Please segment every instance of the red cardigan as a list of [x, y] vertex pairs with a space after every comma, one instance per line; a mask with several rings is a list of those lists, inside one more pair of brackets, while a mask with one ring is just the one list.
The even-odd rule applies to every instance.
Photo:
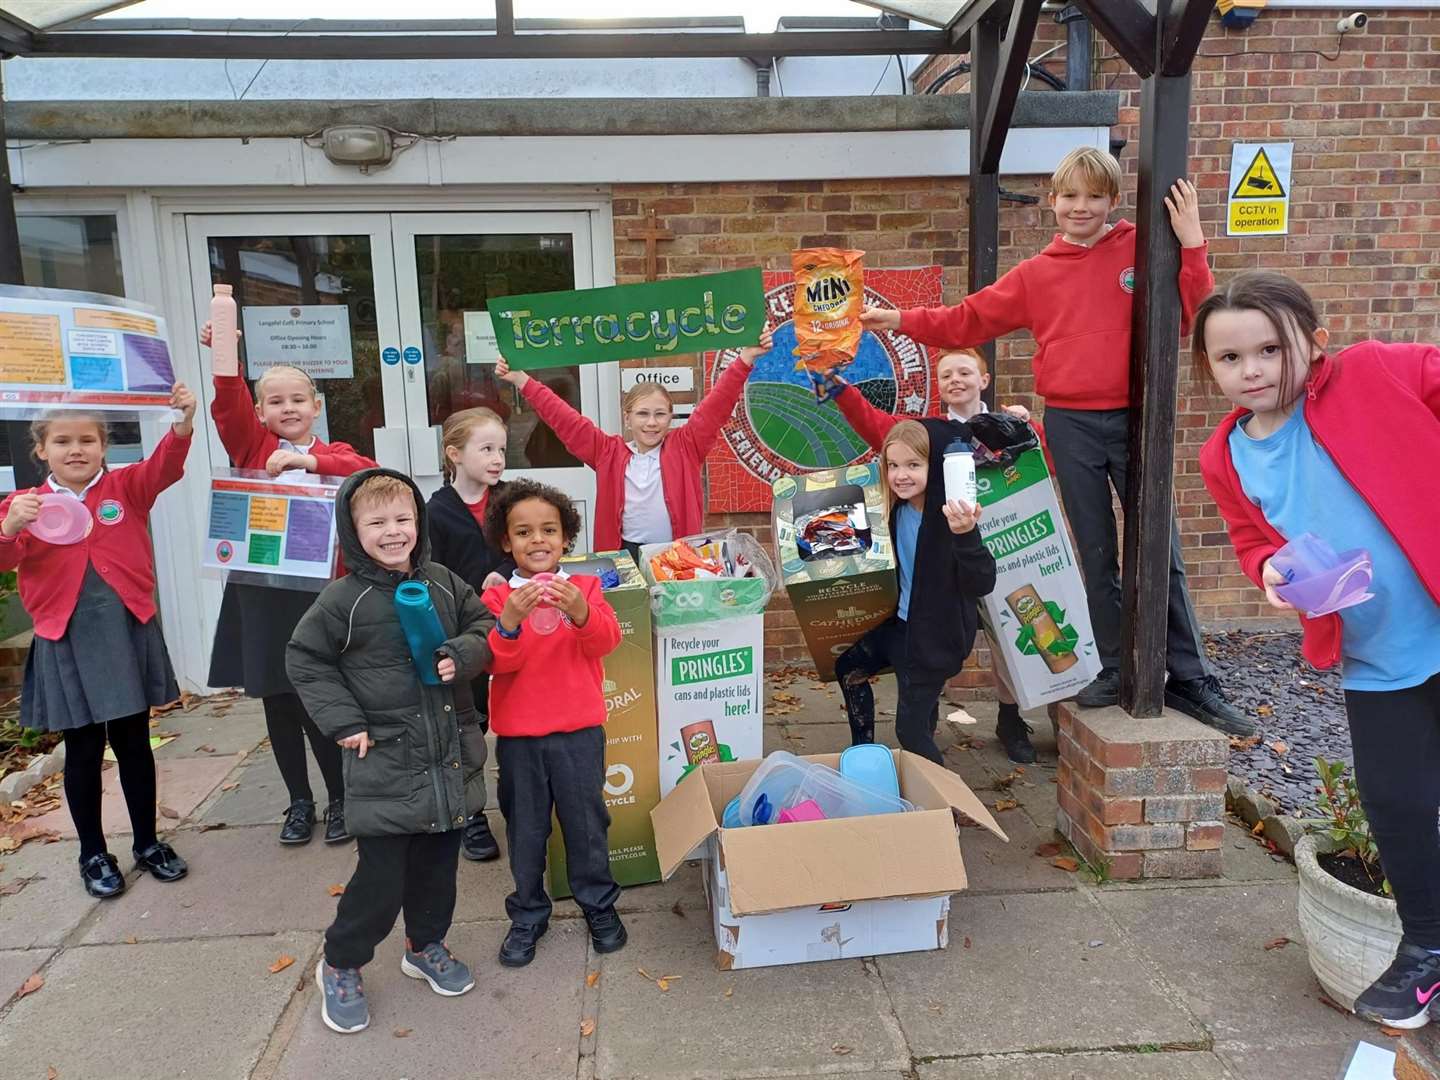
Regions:
[[[263, 470], [269, 458], [279, 446], [279, 437], [265, 427], [256, 414], [253, 399], [243, 377], [215, 375], [214, 380], [215, 395], [211, 407], [211, 413], [233, 468]], [[316, 457], [318, 475], [345, 477], [366, 468], [377, 467], [376, 462], [362, 455], [344, 442], [325, 443], [317, 439], [308, 453]]]
[[[911, 309], [901, 313], [900, 331], [921, 344], [950, 348], [972, 347], [1024, 327], [1030, 330], [1039, 345], [1032, 362], [1037, 392], [1050, 405], [1068, 409], [1099, 410], [1128, 408], [1131, 325], [1136, 254], [1135, 228], [1122, 219], [1091, 247], [1072, 244], [1057, 236], [1043, 252], [1016, 265], [995, 283], [968, 296], [955, 306]], [[1196, 307], [1215, 288], [1207, 257], [1208, 245], [1182, 249], [1178, 280], [1183, 312], [1182, 335], [1187, 332]]]
[[603, 691], [603, 658], [619, 646], [621, 633], [615, 613], [603, 597], [598, 577], [574, 574], [569, 579], [581, 589], [589, 605], [589, 615], [583, 627], [575, 627], [566, 618], [555, 632], [543, 636], [524, 624], [516, 639], [505, 638], [498, 629], [498, 619], [512, 588], [508, 582], [485, 591], [481, 598], [497, 620], [487, 639], [494, 656], [490, 668], [490, 726], [497, 737], [535, 736], [574, 731], [606, 723], [607, 709]]
[[[661, 482], [674, 539], [695, 535], [704, 530], [704, 492], [702, 478], [703, 461], [740, 397], [752, 367], [737, 359], [725, 370], [682, 427], [667, 434], [660, 449]], [[623, 437], [604, 432], [533, 376], [521, 391], [543, 421], [554, 431], [569, 452], [596, 471], [597, 479], [593, 548], [598, 551], [618, 550], [622, 542], [621, 528], [625, 494], [625, 474], [632, 452]]]
[[[53, 545], [37, 539], [28, 529], [7, 540], [0, 532], [0, 570], [18, 569], [19, 595], [34, 624], [34, 634], [48, 640], [62, 639], [75, 609], [88, 563], [92, 565], [140, 623], [148, 622], [156, 613], [154, 559], [148, 527], [148, 514], [160, 492], [181, 479], [192, 436], [179, 436], [169, 430], [149, 457], [140, 463], [104, 472], [83, 498], [95, 520], [88, 537], [72, 545]], [[0, 503], [0, 517], [5, 515], [18, 492], [13, 492]]]
[[[1429, 594], [1440, 603], [1440, 545], [1432, 516], [1440, 502], [1440, 482], [1428, 464], [1440, 459], [1440, 350], [1433, 346], [1366, 341], [1315, 363], [1307, 382], [1305, 418], [1314, 437], [1404, 551]], [[1230, 540], [1244, 574], [1259, 586], [1264, 563], [1286, 542], [1245, 494], [1229, 453], [1229, 436], [1246, 410], [1237, 408], [1225, 418], [1201, 449], [1200, 462], [1203, 478], [1228, 526]], [[1338, 613], [1314, 619], [1301, 615], [1304, 656], [1316, 668], [1332, 668], [1341, 658], [1342, 622]]]

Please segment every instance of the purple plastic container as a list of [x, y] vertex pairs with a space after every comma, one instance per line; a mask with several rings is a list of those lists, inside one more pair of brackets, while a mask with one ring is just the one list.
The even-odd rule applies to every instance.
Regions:
[[1337, 554], [1325, 541], [1311, 533], [1305, 533], [1289, 542], [1272, 556], [1271, 565], [1288, 579], [1286, 584], [1275, 586], [1276, 593], [1299, 610], [1313, 618], [1363, 603], [1374, 595], [1367, 590], [1373, 579], [1373, 564], [1368, 550], [1357, 549]]

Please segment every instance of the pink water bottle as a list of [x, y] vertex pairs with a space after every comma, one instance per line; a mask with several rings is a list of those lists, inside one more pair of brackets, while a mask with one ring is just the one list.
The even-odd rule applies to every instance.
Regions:
[[210, 317], [212, 332], [212, 343], [211, 347], [213, 374], [219, 376], [234, 376], [239, 374], [237, 322], [237, 306], [233, 298], [233, 289], [231, 285], [218, 283], [213, 286], [214, 293], [210, 308]]

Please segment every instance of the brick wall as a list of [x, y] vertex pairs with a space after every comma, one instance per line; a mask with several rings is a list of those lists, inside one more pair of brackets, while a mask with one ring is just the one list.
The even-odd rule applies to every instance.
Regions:
[[[1231, 55], [1197, 59], [1194, 78], [1191, 157], [1217, 278], [1258, 265], [1292, 274], [1310, 289], [1339, 344], [1370, 338], [1440, 341], [1440, 11], [1374, 12], [1367, 30], [1346, 36], [1334, 61], [1315, 54], [1335, 55], [1337, 10], [1324, 12], [1266, 11], [1247, 32], [1231, 32], [1213, 21], [1200, 52]], [[623, 283], [644, 278], [644, 242], [627, 238], [651, 208], [676, 238], [659, 243], [658, 274], [682, 275], [755, 265], [782, 269], [794, 247], [827, 244], [864, 248], [871, 266], [944, 265], [946, 302], [963, 297], [967, 248], [965, 182], [941, 178], [882, 180], [817, 179], [803, 182], [615, 185], [616, 279]], [[1262, 619], [1268, 610], [1235, 564], [1220, 521], [1200, 481], [1195, 452], [1226, 410], [1224, 400], [1185, 373], [1180, 386], [1176, 489], [1194, 600], [1202, 622]], [[1232, 141], [1294, 140], [1290, 236], [1242, 239], [1221, 236]], [[1120, 213], [1132, 216], [1138, 128], [1138, 82], [1096, 35], [1097, 85], [1122, 91], [1121, 118], [1114, 135], [1129, 141], [1120, 157], [1130, 177]], [[1043, 208], [1001, 203], [1001, 272], [1044, 247], [1053, 234], [1053, 221]], [[999, 342], [998, 397], [1035, 406], [1028, 362], [1034, 343], [1022, 332]], [[769, 620], [770, 661], [803, 661], [807, 656], [792, 616], [782, 605]], [[1049, 185], [1040, 177], [1002, 177], [1002, 188], [1042, 197]], [[1064, 34], [1045, 19], [1031, 55], [1060, 42]], [[922, 87], [956, 59], [938, 56], [919, 73]], [[729, 523], [755, 527], [768, 542], [768, 523], [759, 515], [734, 515]], [[942, 92], [966, 92], [967, 79], [953, 79]], [[1053, 71], [1063, 73], [1063, 49], [1048, 58]], [[978, 684], [977, 656], [967, 682]]]

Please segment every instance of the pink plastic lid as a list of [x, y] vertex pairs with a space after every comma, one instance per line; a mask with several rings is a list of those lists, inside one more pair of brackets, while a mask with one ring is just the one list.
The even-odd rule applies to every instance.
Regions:
[[55, 545], [71, 545], [84, 539], [93, 528], [93, 518], [89, 510], [80, 500], [69, 495], [51, 492], [41, 496], [41, 506], [38, 517], [27, 527], [36, 538]]
[[781, 810], [777, 819], [777, 823], [826, 820], [826, 816], [817, 802], [813, 798], [798, 803], [791, 807]]

